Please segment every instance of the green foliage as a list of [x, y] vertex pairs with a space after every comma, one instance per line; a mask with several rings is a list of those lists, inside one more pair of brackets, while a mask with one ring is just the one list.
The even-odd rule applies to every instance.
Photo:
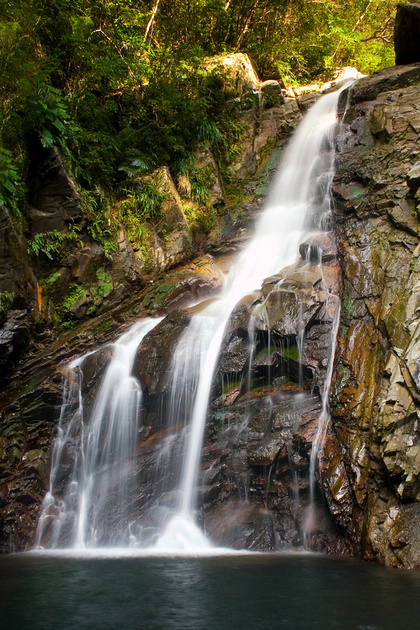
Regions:
[[209, 144], [210, 146], [214, 146], [223, 143], [224, 139], [217, 125], [214, 121], [204, 121], [199, 124], [197, 131], [199, 140]]
[[131, 161], [129, 165], [119, 167], [119, 171], [121, 171], [127, 174], [129, 178], [134, 179], [142, 175], [146, 171], [148, 170], [148, 166], [142, 159], [137, 157]]
[[13, 159], [11, 152], [0, 147], [0, 207], [7, 205], [13, 209], [17, 207], [19, 188], [21, 181], [18, 171]]
[[0, 318], [6, 314], [6, 313], [10, 308], [13, 302], [13, 295], [10, 291], [5, 291], [0, 293]]
[[170, 283], [161, 283], [156, 286], [151, 288], [146, 294], [144, 298], [142, 303], [145, 308], [150, 309], [158, 309], [162, 308], [167, 297], [171, 295], [176, 287], [176, 284]]
[[257, 108], [259, 104], [258, 95], [256, 94], [251, 93], [244, 95], [240, 100], [240, 105], [242, 110], [244, 111], [249, 110], [255, 108]]
[[[395, 5], [387, 0], [350, 0], [345, 4], [330, 0], [307, 2], [303, 0], [175, 0], [156, 3], [143, 0], [46, 0], [3, 2], [0, 23], [0, 204], [9, 206], [17, 213], [23, 206], [30, 162], [41, 144], [46, 149], [57, 144], [88, 200], [89, 235], [102, 245], [105, 257], [111, 259], [117, 247], [111, 213], [101, 205], [101, 196], [122, 200], [119, 215], [140, 239], [143, 221], [159, 219], [163, 195], [149, 174], [165, 165], [177, 179], [184, 177], [185, 198], [197, 204], [209, 205], [209, 182], [196, 169], [190, 158], [201, 143], [211, 147], [229, 187], [229, 168], [239, 154], [243, 129], [238, 110], [257, 106], [253, 93], [241, 95], [237, 85], [227, 85], [221, 64], [210, 63], [208, 58], [239, 51], [248, 53], [261, 78], [282, 78], [287, 83], [305, 82], [340, 65], [355, 65], [365, 73], [393, 63], [392, 30]], [[32, 255], [59, 256], [60, 238], [54, 232], [36, 236], [29, 245]], [[64, 238], [82, 243], [76, 226], [70, 226]], [[265, 107], [273, 105], [267, 97]], [[231, 102], [240, 95], [239, 103]]]
[[94, 241], [98, 243], [102, 246], [105, 258], [109, 260], [113, 260], [113, 253], [117, 250], [117, 246], [112, 228], [112, 224], [108, 208], [102, 195], [98, 193], [85, 193], [81, 199], [88, 217], [87, 231]]
[[135, 201], [135, 197], [133, 194], [129, 194], [123, 201], [121, 201], [118, 207], [118, 217], [119, 221], [126, 229], [130, 240], [135, 241], [141, 241], [143, 234], [143, 230], [142, 219], [137, 214], [137, 206]]
[[278, 103], [278, 99], [277, 99], [272, 95], [265, 93], [263, 95], [263, 101], [264, 107], [265, 109], [269, 109], [277, 105]]
[[68, 292], [63, 301], [63, 309], [66, 311], [71, 311], [79, 300], [81, 298], [86, 296], [86, 293], [82, 286], [83, 285], [75, 284], [71, 284]]
[[211, 206], [206, 207], [200, 206], [193, 202], [184, 202], [182, 205], [184, 213], [187, 219], [190, 228], [192, 232], [208, 233], [216, 225], [218, 216], [215, 208]]
[[[184, 197], [188, 198], [200, 204], [205, 205], [209, 205], [209, 189], [212, 184], [212, 170], [210, 166], [198, 169], [194, 156], [188, 152], [184, 152], [179, 156], [177, 161], [173, 164], [173, 174], [177, 180], [179, 188]], [[223, 138], [216, 126], [213, 127], [218, 131], [214, 135], [217, 139], [217, 143], [223, 141]]]
[[79, 302], [80, 301], [88, 297], [88, 294], [81, 284], [72, 283], [60, 306], [57, 309], [56, 314], [59, 322], [63, 328], [72, 328], [74, 324], [75, 309]]
[[160, 209], [164, 196], [162, 192], [154, 182], [148, 181], [142, 182], [140, 190], [136, 191], [136, 198], [142, 217], [146, 219], [155, 218], [160, 215]]
[[292, 345], [288, 346], [285, 346], [281, 348], [282, 355], [286, 358], [294, 361], [298, 361], [299, 359], [299, 352], [297, 347]]
[[60, 274], [61, 275], [59, 271], [55, 272], [54, 272], [48, 276], [48, 277], [41, 280], [40, 283], [42, 287], [47, 289], [56, 283], [56, 281], [60, 278]]
[[63, 246], [66, 241], [75, 242], [79, 247], [83, 247], [83, 241], [81, 241], [80, 236], [81, 228], [72, 223], [68, 227], [67, 232], [64, 234], [57, 229], [50, 231], [36, 234], [28, 243], [28, 252], [31, 256], [40, 257], [43, 253], [50, 261], [61, 261], [65, 253], [63, 249]]
[[110, 274], [106, 272], [104, 268], [99, 268], [96, 273], [98, 284], [99, 285], [91, 287], [90, 291], [95, 303], [101, 302], [102, 298], [106, 297], [113, 291], [113, 287], [112, 278]]
[[52, 87], [43, 82], [37, 85], [36, 92], [36, 98], [33, 104], [32, 115], [34, 129], [38, 132], [41, 143], [43, 147], [48, 148], [54, 144], [59, 142], [65, 131], [65, 123], [68, 118], [68, 114], [60, 90]]
[[70, 223], [67, 228], [67, 231], [65, 235], [65, 239], [69, 241], [75, 242], [81, 248], [83, 248], [84, 244], [82, 240], [81, 239], [81, 234], [82, 230], [81, 226], [78, 225], [74, 223]]
[[127, 195], [119, 204], [119, 219], [128, 230], [129, 236], [134, 240], [141, 240], [144, 232], [143, 222], [160, 218], [161, 214], [161, 205], [164, 199], [165, 195], [162, 184], [158, 176], [142, 181], [137, 181], [137, 187], [130, 190], [126, 190]]
[[28, 251], [31, 256], [39, 257], [42, 253], [50, 260], [58, 259], [61, 255], [61, 248], [64, 238], [63, 234], [57, 230], [50, 231], [41, 233], [34, 236], [35, 237], [28, 242]]
[[233, 162], [240, 152], [240, 144], [245, 130], [245, 126], [243, 122], [234, 116], [224, 118], [220, 123], [224, 140], [215, 153], [223, 166], [227, 166]]

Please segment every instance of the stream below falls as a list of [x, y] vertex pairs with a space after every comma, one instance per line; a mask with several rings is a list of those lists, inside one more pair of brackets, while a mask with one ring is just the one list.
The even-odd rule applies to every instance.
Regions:
[[72, 630], [104, 630], [122, 628], [129, 630], [234, 630], [274, 630], [415, 630], [420, 627], [420, 573], [393, 569], [350, 559], [339, 559], [316, 554], [245, 554], [199, 557], [141, 556], [119, 550], [112, 555], [89, 556], [34, 552], [0, 558], [0, 628], [7, 630]]

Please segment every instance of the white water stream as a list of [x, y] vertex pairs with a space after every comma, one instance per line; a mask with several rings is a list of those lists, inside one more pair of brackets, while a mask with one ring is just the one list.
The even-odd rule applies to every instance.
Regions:
[[[327, 164], [322, 163], [325, 152], [325, 143], [333, 144], [334, 130], [336, 122], [336, 109], [339, 93], [335, 92], [320, 99], [304, 118], [284, 155], [265, 210], [258, 223], [255, 235], [230, 272], [224, 290], [219, 298], [212, 302], [196, 315], [181, 337], [174, 355], [172, 367], [172, 410], [179, 400], [191, 401], [191, 408], [180, 407], [189, 421], [190, 431], [186, 446], [181, 483], [181, 497], [176, 514], [169, 523], [158, 542], [158, 548], [183, 549], [194, 541], [194, 546], [205, 543], [205, 538], [194, 524], [194, 494], [210, 392], [214, 373], [226, 324], [233, 309], [240, 299], [260, 286], [265, 279], [291, 264], [298, 258], [299, 244], [304, 241], [309, 228], [314, 186], [319, 185], [319, 178], [327, 179], [325, 191], [325, 212], [330, 211], [329, 184], [333, 176], [331, 151], [327, 151]], [[176, 418], [175, 425], [183, 419]]]
[[[156, 319], [146, 319], [136, 324], [112, 346], [113, 354], [96, 396], [91, 413], [85, 414], [81, 389], [83, 368], [88, 354], [69, 365], [74, 372], [66, 384], [57, 438], [54, 445], [49, 491], [43, 501], [37, 535], [37, 546], [41, 545], [45, 528], [51, 520], [53, 530], [49, 547], [67, 546], [77, 548], [127, 545], [130, 535], [130, 523], [128, 517], [128, 508], [135, 481], [132, 463], [136, 453], [138, 439], [141, 392], [139, 382], [130, 375], [136, 351], [143, 338], [160, 320]], [[60, 483], [59, 475], [66, 475], [66, 467], [72, 455], [73, 450], [73, 464], [67, 474], [66, 489], [62, 499], [55, 499], [54, 490]]]
[[[195, 489], [206, 417], [213, 377], [225, 328], [232, 310], [241, 298], [259, 287], [265, 279], [297, 260], [299, 245], [313, 227], [310, 218], [314, 192], [327, 171], [327, 181], [331, 181], [332, 158], [330, 150], [327, 164], [323, 163], [325, 145], [333, 142], [338, 92], [320, 98], [304, 118], [284, 155], [265, 210], [259, 220], [255, 235], [230, 272], [220, 297], [203, 306], [180, 337], [173, 359], [170, 378], [171, 400], [169, 410], [172, 425], [188, 424], [188, 428], [178, 504], [155, 545], [157, 550], [180, 550], [204, 548], [210, 544], [195, 523], [194, 512]], [[59, 433], [54, 447], [50, 489], [45, 498], [38, 528], [38, 546], [42, 545], [44, 532], [49, 522], [53, 530], [49, 546], [79, 548], [130, 545], [130, 525], [127, 506], [135, 479], [132, 466], [137, 446], [141, 392], [138, 381], [130, 376], [135, 353], [143, 337], [157, 324], [158, 320], [144, 320], [114, 344], [114, 354], [98, 392], [89, 418], [85, 418], [80, 383], [76, 377], [66, 387], [61, 420], [66, 417], [66, 428], [60, 420]], [[74, 469], [67, 477], [67, 487], [62, 499], [55, 499], [54, 490], [60, 484], [59, 475], [65, 476], [66, 449], [76, 451]], [[70, 366], [76, 373], [83, 370], [83, 358]], [[328, 213], [330, 201], [326, 194], [324, 211]], [[331, 381], [332, 359], [327, 381]]]

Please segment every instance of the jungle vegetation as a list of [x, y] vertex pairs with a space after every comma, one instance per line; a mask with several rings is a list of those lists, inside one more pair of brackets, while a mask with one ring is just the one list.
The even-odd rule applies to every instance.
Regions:
[[[338, 66], [353, 65], [366, 74], [393, 63], [392, 32], [396, 6], [391, 0], [217, 0], [0, 0], [0, 205], [6, 205], [18, 215], [25, 202], [31, 153], [37, 145], [59, 147], [92, 208], [97, 210], [97, 220], [90, 229], [102, 231], [98, 190], [127, 191], [132, 181], [162, 165], [168, 166], [175, 175], [188, 171], [192, 151], [198, 142], [206, 141], [216, 147], [220, 154], [228, 150], [232, 130], [225, 118], [226, 101], [234, 95], [222, 92], [219, 74], [205, 63], [209, 57], [240, 51], [248, 54], [261, 79], [278, 78], [288, 86], [306, 83]], [[143, 210], [152, 214], [155, 200], [145, 184], [140, 192]]]

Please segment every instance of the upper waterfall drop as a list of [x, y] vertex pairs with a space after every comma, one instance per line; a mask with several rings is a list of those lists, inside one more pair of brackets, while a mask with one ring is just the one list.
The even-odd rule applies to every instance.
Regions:
[[[188, 531], [192, 531], [194, 520], [194, 492], [212, 381], [225, 328], [233, 309], [240, 299], [255, 289], [260, 287], [265, 278], [278, 272], [295, 261], [299, 253], [299, 244], [305, 239], [305, 233], [320, 227], [322, 217], [330, 211], [329, 184], [333, 175], [333, 135], [339, 91], [325, 96], [317, 102], [303, 120], [284, 155], [265, 210], [257, 225], [256, 233], [229, 273], [225, 287], [218, 300], [211, 303], [195, 316], [179, 341], [172, 363], [173, 378], [171, 382], [173, 405], [178, 398], [187, 399], [191, 390], [195, 389], [195, 396], [189, 398], [190, 406], [182, 410], [190, 420], [190, 431], [186, 444], [180, 487], [181, 495], [175, 517], [169, 522], [158, 544], [188, 547]], [[317, 193], [316, 186], [325, 188], [318, 218], [310, 213]], [[326, 161], [324, 154], [325, 144], [330, 145]], [[175, 425], [180, 421], [179, 417], [174, 420]], [[195, 369], [191, 370], [192, 357]]]
[[[157, 481], [161, 470], [176, 479], [176, 472], [168, 461], [176, 451], [176, 441], [184, 445], [183, 461], [175, 491], [158, 482], [160, 496], [143, 497], [140, 507], [132, 497], [140, 476], [133, 460], [138, 459], [137, 445], [141, 423], [140, 412], [142, 392], [138, 380], [131, 375], [138, 346], [158, 324], [160, 320], [144, 320], [113, 345], [113, 354], [101, 382], [90, 389], [97, 392], [94, 403], [85, 401], [81, 378], [85, 368], [84, 357], [71, 366], [74, 371], [66, 387], [58, 435], [54, 448], [49, 491], [44, 500], [38, 527], [37, 545], [53, 548], [95, 548], [124, 546], [174, 552], [207, 549], [210, 544], [196, 523], [196, 490], [203, 438], [212, 385], [227, 324], [235, 305], [247, 295], [260, 287], [265, 279], [292, 265], [299, 257], [299, 245], [311, 234], [320, 232], [330, 209], [329, 187], [334, 171], [333, 139], [339, 91], [322, 97], [304, 118], [284, 155], [265, 209], [258, 221], [255, 234], [229, 273], [224, 288], [216, 299], [196, 306], [187, 326], [178, 339], [165, 387], [169, 400], [159, 402], [164, 419], [163, 426], [173, 428], [163, 433], [162, 456], [154, 474]], [[303, 348], [303, 335], [298, 330], [295, 336]], [[249, 362], [256, 356], [254, 350], [249, 349]], [[249, 325], [249, 334], [254, 337], [254, 327]]]

